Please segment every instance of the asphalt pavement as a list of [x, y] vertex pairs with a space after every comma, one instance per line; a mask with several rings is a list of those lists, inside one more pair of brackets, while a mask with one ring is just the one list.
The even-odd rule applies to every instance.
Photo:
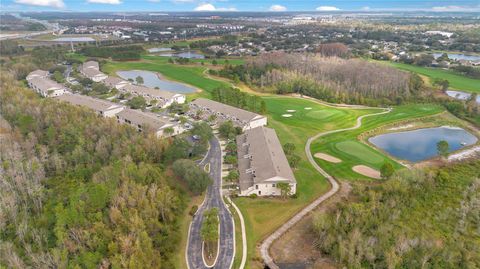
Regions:
[[221, 184], [222, 160], [220, 144], [217, 138], [213, 137], [210, 141], [210, 148], [204, 160], [199, 165], [203, 168], [205, 164], [210, 163], [210, 176], [214, 182], [208, 188], [205, 200], [193, 218], [190, 227], [186, 257], [188, 263], [189, 269], [204, 269], [208, 268], [203, 262], [202, 253], [202, 240], [200, 235], [200, 231], [204, 212], [213, 207], [217, 207], [219, 211], [220, 227], [220, 235], [219, 239], [220, 243], [218, 257], [214, 266], [210, 268], [220, 269], [229, 269], [232, 267], [234, 255], [234, 229], [233, 220], [231, 215], [222, 199], [221, 191]]

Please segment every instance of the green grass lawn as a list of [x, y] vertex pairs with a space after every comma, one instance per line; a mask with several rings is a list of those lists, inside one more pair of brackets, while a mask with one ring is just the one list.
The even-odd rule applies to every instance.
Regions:
[[404, 70], [414, 72], [429, 78], [432, 84], [434, 79], [444, 79], [448, 80], [450, 84], [450, 88], [463, 91], [480, 93], [480, 79], [474, 79], [470, 78], [457, 74], [453, 71], [434, 68], [430, 68], [400, 63], [388, 62], [388, 65]]
[[[166, 60], [158, 60], [148, 61], [145, 60], [141, 61], [119, 62], [110, 61], [102, 67], [102, 71], [114, 76], [115, 72], [121, 70], [146, 70], [160, 73], [169, 79], [185, 83], [203, 90], [201, 93], [191, 94], [189, 98], [200, 96], [209, 97], [212, 90], [219, 87], [229, 87], [227, 83], [206, 78], [203, 73], [207, 67], [199, 66], [187, 66], [171, 64]], [[154, 57], [157, 58], [164, 58], [162, 57]]]
[[[289, 142], [296, 144], [295, 154], [301, 157], [300, 164], [294, 172], [298, 184], [297, 188], [298, 198], [285, 200], [270, 198], [236, 198], [235, 201], [244, 215], [247, 233], [248, 253], [248, 262], [246, 268], [257, 268], [260, 264], [255, 263], [256, 251], [256, 245], [268, 235], [289, 219], [297, 212], [329, 189], [328, 183], [309, 163], [303, 150], [307, 139], [319, 132], [353, 126], [358, 116], [378, 111], [377, 109], [359, 110], [352, 110], [328, 107], [309, 100], [286, 97], [263, 97], [267, 104], [269, 127], [274, 128], [282, 144]], [[286, 114], [286, 110], [296, 110], [290, 118], [281, 117]], [[305, 107], [311, 107], [311, 110], [305, 110]]]
[[357, 137], [362, 133], [380, 126], [408, 119], [417, 118], [439, 113], [444, 110], [438, 106], [426, 104], [415, 104], [413, 105], [407, 105], [396, 107], [390, 113], [363, 119], [361, 128], [354, 130], [337, 133], [321, 137], [313, 142], [311, 148], [312, 154], [319, 152], [326, 153], [342, 160], [342, 163], [332, 163], [316, 158], [316, 162], [329, 173], [337, 178], [349, 180], [362, 179], [369, 179], [352, 171], [351, 168], [356, 165], [365, 165], [379, 170], [385, 161], [393, 164], [395, 168], [400, 169], [402, 166], [381, 152], [358, 141]]

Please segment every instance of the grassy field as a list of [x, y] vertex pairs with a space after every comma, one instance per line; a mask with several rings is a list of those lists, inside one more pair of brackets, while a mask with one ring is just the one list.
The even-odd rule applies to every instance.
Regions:
[[444, 110], [438, 106], [425, 104], [416, 104], [414, 105], [407, 105], [394, 108], [392, 112], [379, 116], [367, 117], [362, 122], [362, 127], [355, 130], [342, 132], [321, 137], [312, 143], [311, 150], [313, 154], [319, 152], [326, 153], [342, 160], [342, 163], [332, 163], [316, 158], [317, 163], [328, 172], [335, 177], [348, 180], [362, 179], [369, 179], [354, 172], [350, 169], [356, 165], [365, 165], [376, 169], [380, 169], [384, 162], [391, 162], [397, 170], [402, 166], [377, 150], [358, 141], [358, 136], [362, 133], [380, 126], [399, 121], [427, 116], [439, 113]]
[[[110, 61], [102, 67], [102, 71], [115, 76], [115, 72], [121, 70], [145, 70], [158, 72], [165, 76], [166, 78], [188, 84], [203, 90], [201, 93], [191, 94], [187, 95], [190, 99], [198, 96], [209, 97], [212, 90], [219, 87], [229, 87], [228, 83], [206, 78], [203, 73], [207, 67], [199, 66], [187, 66], [171, 64], [166, 61], [161, 60], [157, 60], [151, 61], [146, 61], [116, 62]], [[164, 58], [162, 57], [154, 57], [157, 58]]]
[[444, 79], [448, 80], [450, 84], [450, 88], [463, 91], [480, 93], [480, 79], [475, 79], [469, 78], [455, 73], [451, 71], [435, 68], [430, 68], [400, 63], [388, 62], [388, 65], [404, 70], [414, 72], [429, 78], [432, 84], [434, 79]]
[[[276, 229], [302, 208], [326, 191], [330, 188], [326, 181], [309, 163], [304, 152], [305, 143], [308, 138], [319, 132], [353, 126], [357, 117], [366, 114], [372, 113], [379, 110], [352, 110], [328, 107], [309, 100], [285, 97], [263, 97], [267, 104], [269, 126], [275, 129], [282, 144], [290, 142], [296, 145], [295, 153], [301, 157], [301, 161], [298, 167], [294, 172], [298, 183], [297, 188], [298, 198], [285, 200], [269, 198], [236, 198], [235, 201], [244, 215], [248, 240], [248, 262], [246, 268], [258, 268], [261, 264], [255, 262], [257, 255], [256, 245], [265, 237]], [[290, 118], [281, 117], [286, 114], [286, 110], [296, 110]], [[305, 107], [311, 107], [311, 110], [306, 110]]]

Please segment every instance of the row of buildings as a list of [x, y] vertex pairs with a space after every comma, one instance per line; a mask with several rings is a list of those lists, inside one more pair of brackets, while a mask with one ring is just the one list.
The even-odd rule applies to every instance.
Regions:
[[176, 135], [182, 133], [185, 129], [177, 122], [173, 122], [168, 116], [161, 116], [153, 113], [130, 109], [122, 105], [104, 100], [78, 94], [74, 94], [67, 88], [61, 84], [55, 82], [49, 78], [49, 71], [37, 70], [30, 73], [27, 78], [28, 85], [43, 97], [53, 97], [60, 101], [66, 102], [71, 104], [88, 108], [94, 111], [100, 116], [108, 118], [115, 118], [119, 123], [131, 125], [140, 132], [149, 130], [155, 133], [158, 137]]
[[285, 155], [281, 144], [274, 129], [265, 127], [267, 120], [265, 116], [207, 99], [199, 98], [189, 103], [189, 110], [188, 114], [193, 117], [200, 116], [204, 121], [214, 115], [218, 123], [230, 121], [236, 126], [241, 128], [244, 133], [236, 137], [239, 178], [240, 196], [248, 196], [254, 194], [260, 196], [272, 196], [281, 195], [281, 190], [278, 184], [282, 183], [286, 183], [290, 185], [290, 194], [296, 193], [296, 180]]
[[[94, 61], [87, 61], [80, 68], [80, 73], [93, 81], [105, 84], [108, 88], [114, 88], [123, 93], [128, 93], [134, 96], [143, 96], [150, 104], [154, 103], [158, 107], [164, 108], [174, 103], [184, 104], [186, 100], [186, 96], [183, 94], [175, 93], [158, 89], [154, 89], [139, 85], [134, 85], [128, 81], [121, 79], [121, 78], [109, 76], [100, 71], [98, 62]], [[151, 101], [155, 100], [155, 102]]]

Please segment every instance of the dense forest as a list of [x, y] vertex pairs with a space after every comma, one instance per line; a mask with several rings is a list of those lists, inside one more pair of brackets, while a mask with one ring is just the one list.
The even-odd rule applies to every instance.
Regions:
[[254, 112], [265, 114], [266, 112], [266, 104], [264, 100], [257, 95], [253, 95], [243, 92], [236, 88], [217, 88], [212, 91], [212, 99], [219, 102], [223, 103], [240, 108]]
[[475, 160], [469, 163], [461, 163], [440, 168], [408, 171], [397, 174], [382, 184], [371, 186], [357, 186], [350, 201], [344, 201], [332, 212], [317, 217], [314, 221], [317, 246], [322, 252], [348, 268], [480, 268], [480, 160]]
[[142, 53], [146, 52], [143, 47], [139, 45], [129, 45], [127, 46], [117, 46], [95, 47], [88, 47], [81, 49], [81, 53], [86, 56], [93, 57], [107, 58], [111, 58], [118, 61], [139, 60]]
[[[396, 104], [400, 103], [421, 91], [422, 83], [421, 79], [417, 76], [406, 73], [393, 68], [356, 59], [344, 59], [336, 57], [323, 57], [317, 54], [304, 55], [276, 52], [261, 55], [252, 59], [244, 65], [238, 66], [228, 66], [219, 72], [220, 75], [236, 80], [238, 79], [267, 91], [273, 91], [280, 94], [291, 93], [297, 93], [307, 95], [334, 103], [356, 103], [372, 105], [387, 104]], [[330, 48], [324, 48], [325, 52], [332, 53]]]
[[146, 133], [139, 133], [129, 126], [117, 124], [114, 120], [100, 118], [89, 110], [48, 99], [39, 98], [35, 93], [22, 87], [6, 72], [2, 72], [0, 89], [0, 219], [0, 267], [23, 268], [174, 268], [171, 258], [178, 249], [180, 216], [185, 206], [185, 192], [163, 160], [165, 151], [170, 147], [169, 140], [160, 140]]

